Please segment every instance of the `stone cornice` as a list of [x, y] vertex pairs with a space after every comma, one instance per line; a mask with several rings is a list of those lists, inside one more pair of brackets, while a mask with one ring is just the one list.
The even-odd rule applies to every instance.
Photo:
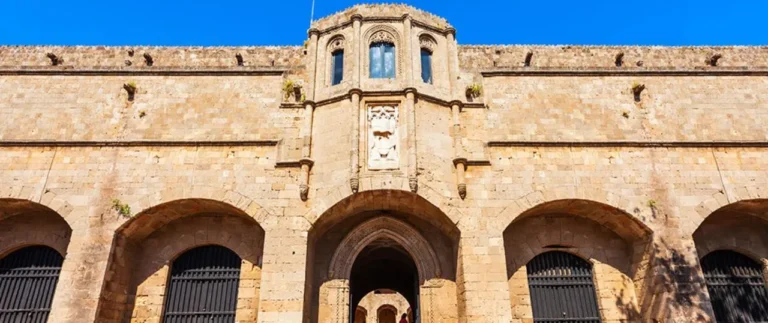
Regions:
[[483, 77], [512, 76], [768, 76], [768, 68], [724, 68], [678, 69], [650, 68], [564, 68], [517, 67], [513, 68], [497, 69], [484, 71], [480, 72]]
[[144, 68], [140, 67], [128, 68], [77, 68], [57, 67], [43, 68], [39, 67], [31, 68], [4, 68], [0, 67], [0, 75], [139, 75], [162, 76], [170, 75], [177, 76], [282, 76], [287, 70], [283, 69], [261, 68], [186, 68], [171, 68], [149, 67]]
[[198, 141], [191, 140], [187, 141], [157, 140], [135, 140], [131, 141], [115, 140], [70, 141], [64, 140], [8, 140], [0, 141], [0, 147], [215, 147], [228, 146], [233, 147], [238, 146], [242, 147], [249, 146], [277, 146], [280, 140], [265, 139], [267, 140], [224, 140], [218, 141], [214, 140]]
[[639, 148], [768, 148], [768, 141], [556, 141], [491, 141], [487, 142], [487, 147], [590, 147], [605, 148], [616, 147]]

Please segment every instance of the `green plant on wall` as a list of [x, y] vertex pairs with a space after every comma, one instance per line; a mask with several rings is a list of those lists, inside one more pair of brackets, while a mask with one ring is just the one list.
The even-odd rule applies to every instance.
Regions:
[[131, 215], [131, 210], [130, 206], [124, 203], [123, 203], [118, 199], [113, 199], [112, 202], [112, 208], [120, 215], [124, 217], [130, 217]]
[[466, 87], [466, 93], [467, 97], [472, 98], [476, 98], [481, 96], [482, 94], [482, 85], [481, 85], [477, 83], [474, 83]]
[[282, 91], [284, 95], [284, 99], [288, 99], [289, 98], [293, 95], [296, 100], [299, 100], [303, 95], [301, 92], [301, 88], [302, 88], [300, 84], [291, 80], [285, 80], [283, 84]]

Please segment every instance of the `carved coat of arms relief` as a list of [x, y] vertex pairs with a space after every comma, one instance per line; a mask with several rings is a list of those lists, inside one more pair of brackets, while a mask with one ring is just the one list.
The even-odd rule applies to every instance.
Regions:
[[399, 168], [399, 160], [400, 146], [398, 130], [398, 123], [399, 115], [397, 106], [372, 106], [368, 108], [367, 116], [368, 122], [368, 168], [372, 170], [390, 170]]

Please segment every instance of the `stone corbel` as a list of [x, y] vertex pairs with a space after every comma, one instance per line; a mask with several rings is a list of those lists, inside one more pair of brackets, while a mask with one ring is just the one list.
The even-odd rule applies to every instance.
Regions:
[[306, 201], [308, 197], [309, 189], [308, 183], [310, 170], [314, 163], [314, 161], [308, 158], [302, 158], [299, 162], [301, 167], [300, 188], [300, 197], [302, 201]]
[[415, 100], [417, 92], [415, 88], [405, 88], [408, 128], [408, 179], [411, 192], [416, 193], [418, 189], [417, 168], [416, 133]]
[[304, 123], [302, 129], [302, 157], [299, 162], [301, 166], [300, 191], [300, 196], [303, 201], [307, 200], [309, 188], [308, 186], [309, 174], [313, 162], [311, 159], [311, 149], [313, 121], [315, 102], [308, 100], [304, 101], [305, 108]]
[[360, 125], [362, 121], [360, 119], [360, 102], [363, 90], [357, 89], [350, 90], [350, 94], [352, 109], [351, 114], [353, 122], [350, 146], [350, 187], [353, 194], [359, 191], [359, 161], [360, 149], [359, 151], [360, 143]]
[[465, 173], [468, 161], [466, 158], [458, 157], [453, 160], [455, 168], [456, 166], [457, 182], [457, 187], [459, 195], [462, 200], [465, 199], [467, 191], [466, 180]]

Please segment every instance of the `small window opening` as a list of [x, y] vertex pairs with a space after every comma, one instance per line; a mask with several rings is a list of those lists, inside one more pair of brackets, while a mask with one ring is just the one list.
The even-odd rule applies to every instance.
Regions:
[[423, 82], [430, 84], [434, 83], [433, 82], [432, 71], [432, 52], [427, 49], [423, 48], [421, 50], [421, 75]]
[[332, 53], [332, 77], [331, 84], [336, 85], [341, 83], [343, 79], [343, 72], [344, 68], [343, 66], [344, 50], [337, 50]]

